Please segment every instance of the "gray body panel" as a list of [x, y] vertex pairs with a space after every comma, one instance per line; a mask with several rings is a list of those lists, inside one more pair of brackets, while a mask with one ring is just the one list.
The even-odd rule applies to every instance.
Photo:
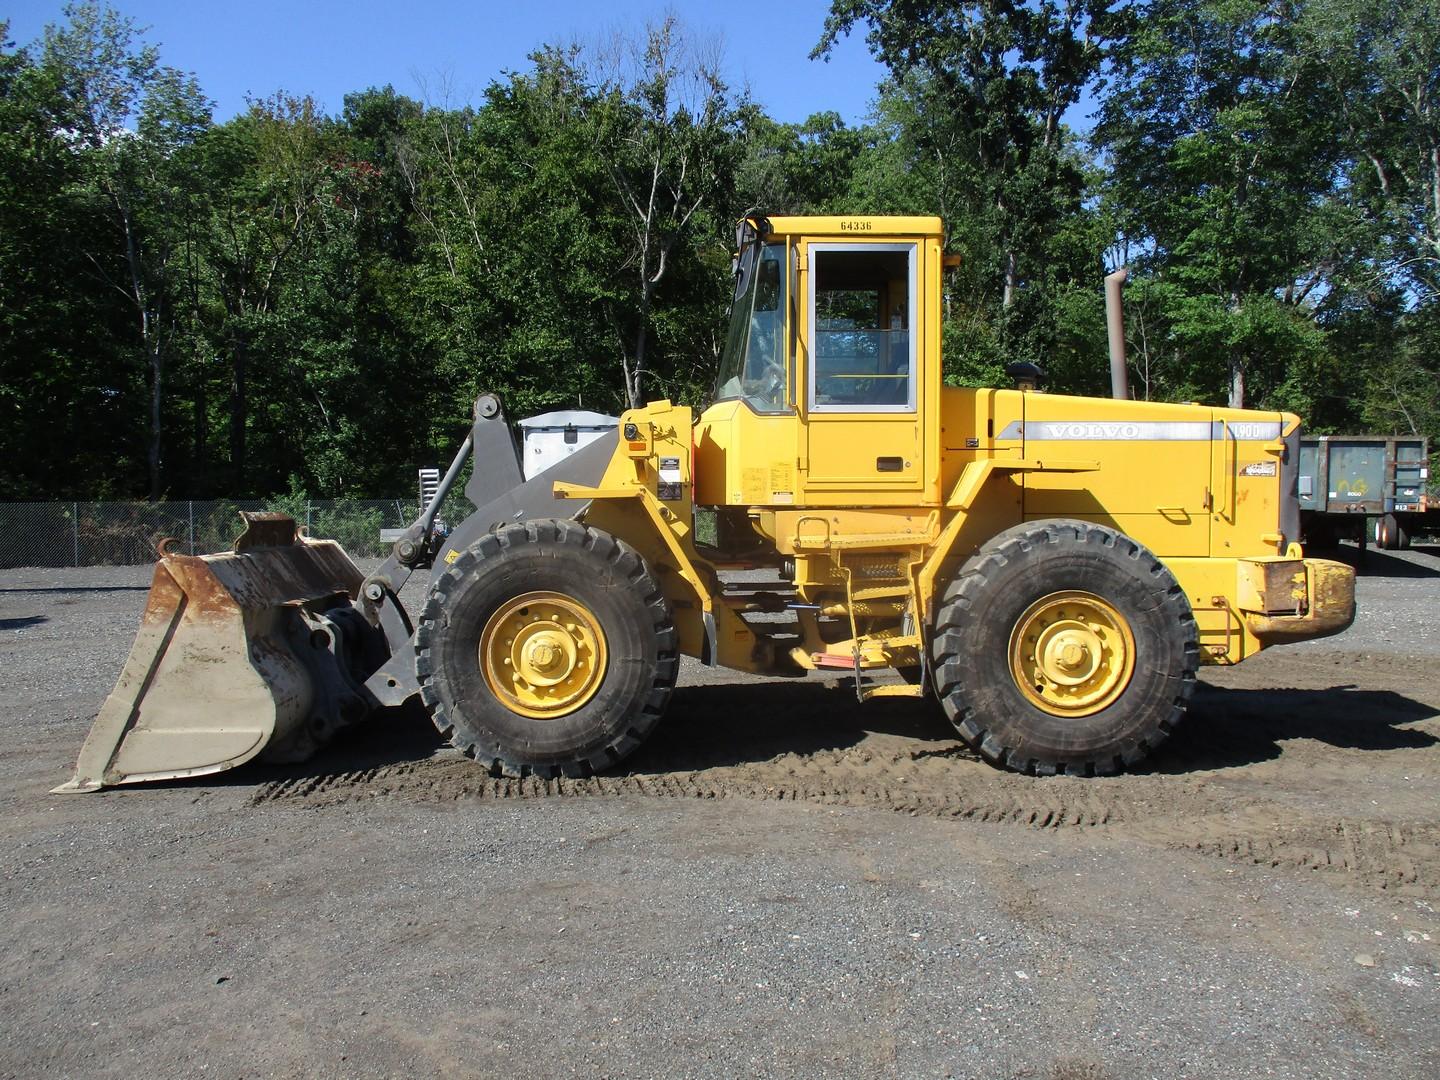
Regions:
[[472, 455], [474, 467], [464, 490], [465, 497], [476, 507], [483, 507], [521, 483], [523, 478], [514, 434], [498, 406], [493, 417], [477, 416], [472, 429]]

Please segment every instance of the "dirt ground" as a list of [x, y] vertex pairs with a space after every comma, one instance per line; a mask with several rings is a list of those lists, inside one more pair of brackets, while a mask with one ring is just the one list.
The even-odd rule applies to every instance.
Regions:
[[1208, 669], [1185, 727], [1140, 773], [1106, 779], [1028, 778], [995, 771], [960, 746], [933, 703], [877, 700], [861, 707], [841, 681], [763, 681], [686, 664], [670, 714], [648, 745], [617, 774], [583, 781], [496, 781], [438, 742], [422, 714], [368, 725], [300, 767], [247, 767], [221, 777], [83, 796], [53, 797], [128, 648], [148, 582], [141, 568], [0, 572], [0, 645], [8, 672], [0, 747], [0, 1076], [673, 1076], [1242, 1077], [1434, 1077], [1440, 1069], [1440, 549], [1368, 558], [1356, 626], [1339, 638], [1274, 650], [1233, 669]]

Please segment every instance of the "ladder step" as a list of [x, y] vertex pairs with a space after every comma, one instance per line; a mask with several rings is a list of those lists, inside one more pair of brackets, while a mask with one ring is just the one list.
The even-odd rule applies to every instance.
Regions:
[[916, 698], [924, 696], [925, 689], [923, 685], [915, 684], [901, 683], [864, 687], [860, 688], [860, 700], [866, 700], [873, 697], [909, 697]]
[[908, 635], [897, 635], [884, 638], [883, 643], [886, 649], [894, 649], [904, 647], [921, 647], [923, 642], [919, 634], [912, 634]]
[[889, 549], [920, 546], [932, 543], [938, 537], [939, 529], [925, 530], [884, 535], [878, 534], [847, 537], [827, 537], [823, 539], [797, 540], [795, 546], [810, 549], [830, 549], [846, 551], [862, 551], [868, 549]]
[[850, 595], [852, 600], [859, 601], [893, 597], [909, 597], [911, 588], [906, 584], [902, 584], [879, 586], [853, 589]]

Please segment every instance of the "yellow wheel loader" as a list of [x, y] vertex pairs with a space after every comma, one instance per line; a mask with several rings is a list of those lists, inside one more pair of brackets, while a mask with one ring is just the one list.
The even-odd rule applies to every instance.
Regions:
[[[732, 310], [713, 402], [700, 416], [665, 400], [625, 412], [616, 431], [524, 482], [512, 433], [496, 397], [477, 400], [472, 430], [430, 505], [376, 572], [364, 576], [333, 542], [309, 540], [284, 516], [251, 516], [233, 552], [196, 558], [162, 552], [137, 642], [81, 753], [71, 790], [221, 771], [255, 757], [301, 758], [345, 723], [419, 696], [442, 733], [485, 768], [505, 775], [580, 776], [613, 767], [640, 745], [664, 715], [681, 656], [771, 677], [831, 670], [853, 684], [857, 698], [934, 696], [964, 741], [996, 765], [1036, 774], [1106, 775], [1139, 761], [1181, 722], [1200, 664], [1237, 664], [1266, 646], [1341, 632], [1354, 618], [1354, 572], [1343, 564], [1306, 558], [1297, 542], [1299, 419], [1289, 414], [1128, 400], [1112, 335], [1113, 399], [1044, 394], [1033, 366], [1015, 365], [1016, 389], [946, 387], [941, 370], [942, 223], [934, 217], [748, 217], [739, 224]], [[472, 454], [476, 463], [464, 493], [480, 509], [444, 536], [434, 528], [435, 512]], [[412, 627], [396, 593], [416, 570], [432, 575], [418, 626]]]

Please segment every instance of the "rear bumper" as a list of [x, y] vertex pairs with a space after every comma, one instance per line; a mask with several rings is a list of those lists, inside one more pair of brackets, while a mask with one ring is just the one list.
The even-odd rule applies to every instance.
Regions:
[[1340, 633], [1351, 625], [1355, 616], [1355, 570], [1344, 563], [1321, 559], [1264, 558], [1239, 560], [1237, 569], [1239, 602], [1249, 632], [1265, 646], [1324, 637]]

